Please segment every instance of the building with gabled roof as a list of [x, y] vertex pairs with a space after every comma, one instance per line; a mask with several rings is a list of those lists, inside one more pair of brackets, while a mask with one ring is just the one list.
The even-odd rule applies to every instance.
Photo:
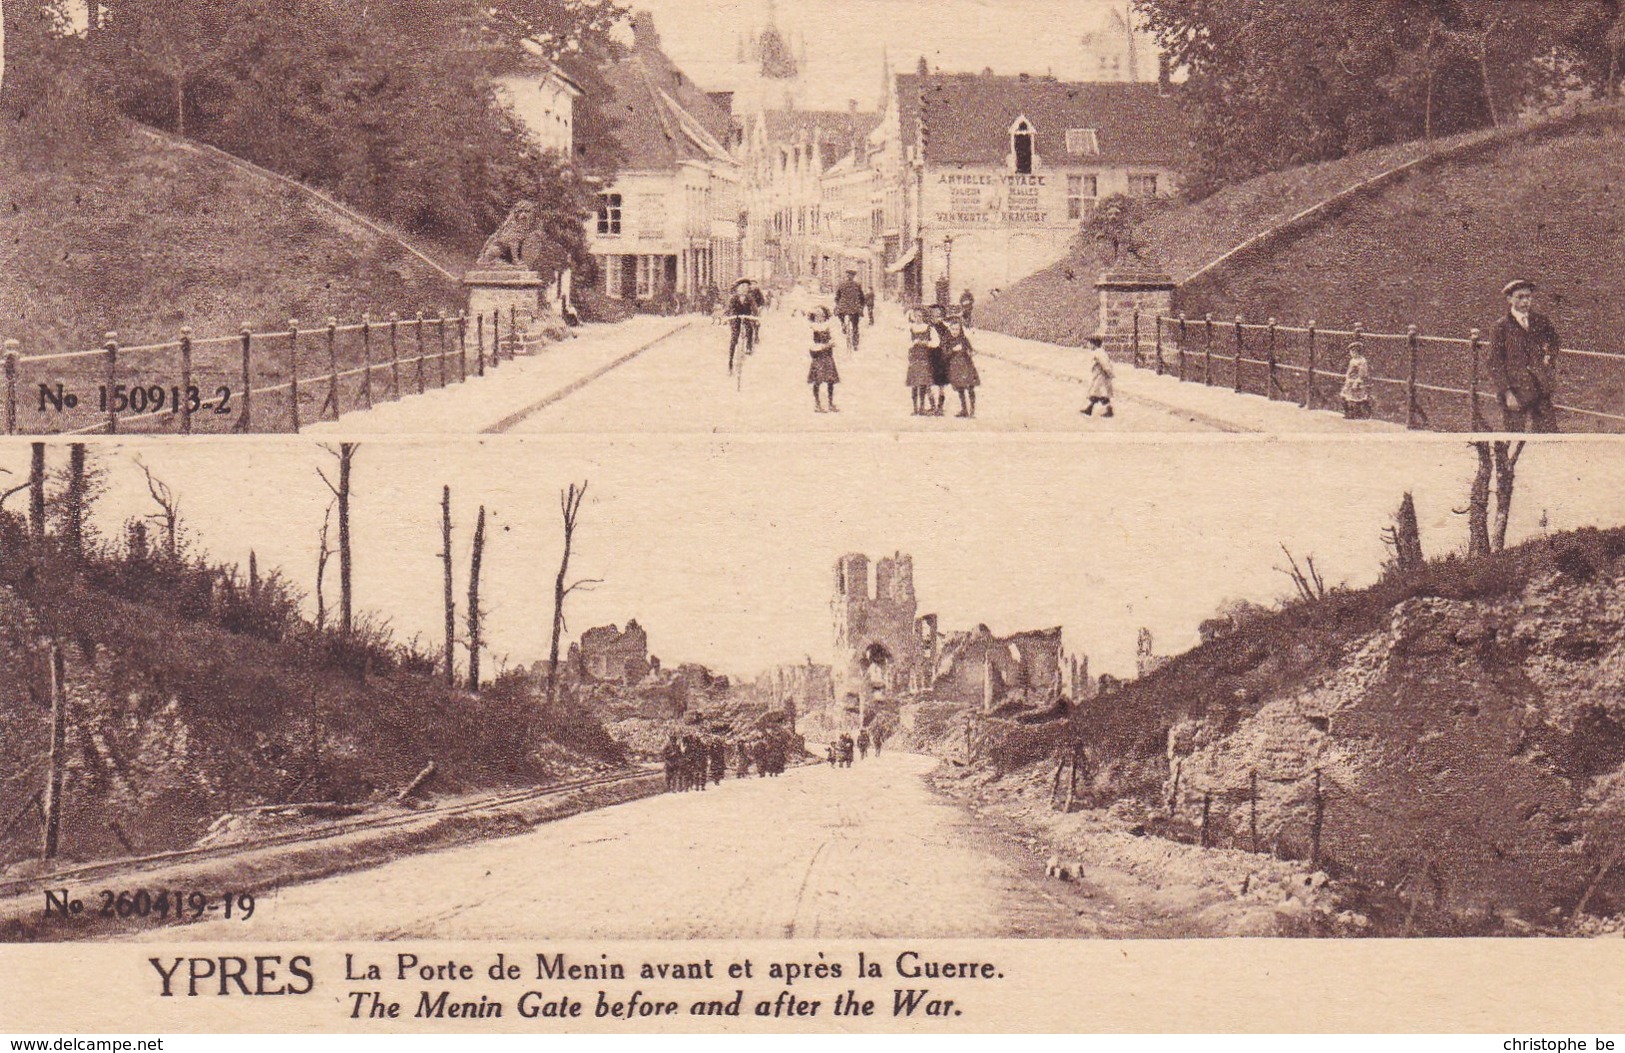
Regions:
[[598, 289], [612, 297], [655, 305], [698, 302], [714, 287], [726, 287], [738, 275], [742, 169], [734, 153], [739, 142], [731, 114], [725, 108], [726, 95], [703, 92], [661, 51], [651, 16], [641, 11], [632, 20], [634, 40], [630, 49], [603, 69], [602, 78], [611, 96], [603, 109], [615, 116], [614, 136], [623, 161], [613, 183], [600, 191], [598, 212], [588, 222], [589, 249], [598, 263]]

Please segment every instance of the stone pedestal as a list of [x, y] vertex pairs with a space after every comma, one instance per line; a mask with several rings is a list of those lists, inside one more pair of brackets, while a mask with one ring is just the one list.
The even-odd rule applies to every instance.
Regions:
[[1154, 359], [1155, 320], [1158, 315], [1168, 316], [1172, 309], [1172, 295], [1176, 285], [1171, 276], [1163, 272], [1115, 270], [1103, 274], [1096, 280], [1099, 308], [1098, 329], [1105, 337], [1105, 348], [1114, 360], [1135, 361], [1135, 313], [1139, 314], [1139, 364]]
[[471, 328], [475, 319], [483, 318], [486, 338], [490, 339], [493, 312], [500, 312], [499, 332], [505, 343], [513, 330], [523, 340], [540, 329], [540, 323], [545, 314], [541, 296], [545, 284], [536, 272], [520, 268], [494, 268], [483, 270], [473, 270], [464, 275], [463, 284], [468, 294], [468, 309]]

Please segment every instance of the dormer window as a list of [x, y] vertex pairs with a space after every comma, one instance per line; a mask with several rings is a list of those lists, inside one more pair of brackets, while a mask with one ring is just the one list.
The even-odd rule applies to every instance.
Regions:
[[1014, 171], [1018, 174], [1032, 174], [1035, 154], [1034, 145], [1034, 128], [1025, 116], [1020, 116], [1011, 127], [1011, 151], [1014, 162]]
[[1066, 147], [1068, 154], [1076, 156], [1098, 156], [1100, 152], [1097, 130], [1093, 128], [1073, 128], [1066, 131]]

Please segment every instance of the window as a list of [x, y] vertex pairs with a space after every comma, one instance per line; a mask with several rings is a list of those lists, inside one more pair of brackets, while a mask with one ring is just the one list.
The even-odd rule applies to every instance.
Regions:
[[1012, 151], [1016, 174], [1031, 174], [1033, 170], [1034, 151], [1033, 146], [1034, 135], [1032, 126], [1025, 117], [1020, 117], [1014, 124], [1011, 131]]
[[1130, 175], [1128, 179], [1129, 196], [1147, 198], [1156, 196], [1158, 189], [1158, 177], [1154, 174], [1143, 174], [1139, 175]]
[[1092, 128], [1073, 128], [1066, 131], [1066, 148], [1069, 155], [1082, 156], [1098, 156], [1100, 152], [1097, 130]]
[[1094, 175], [1070, 174], [1067, 178], [1068, 219], [1079, 220], [1083, 218], [1086, 208], [1092, 209], [1098, 196], [1098, 177]]
[[654, 295], [658, 272], [661, 266], [663, 257], [649, 255], [638, 256], [636, 284], [636, 298], [640, 300], [651, 299]]
[[597, 218], [597, 233], [601, 235], [619, 235], [622, 231], [622, 199], [619, 193], [600, 193], [599, 198], [599, 208]]

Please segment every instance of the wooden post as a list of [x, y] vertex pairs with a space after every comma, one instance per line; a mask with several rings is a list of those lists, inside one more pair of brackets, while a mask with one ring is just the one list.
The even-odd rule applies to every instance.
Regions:
[[400, 396], [400, 367], [398, 347], [399, 314], [391, 311], [389, 322], [389, 336], [391, 367], [391, 398], [398, 400]]
[[1173, 819], [1176, 813], [1180, 782], [1182, 773], [1182, 759], [1175, 762], [1171, 787], [1168, 802], [1169, 819]]
[[190, 326], [183, 326], [181, 330], [180, 346], [181, 356], [180, 408], [180, 434], [187, 435], [192, 433], [193, 425], [190, 401], [190, 392], [193, 385], [193, 357], [192, 330]]
[[1271, 317], [1267, 321], [1268, 329], [1268, 339], [1266, 353], [1267, 376], [1266, 397], [1273, 400], [1279, 387], [1277, 372], [1277, 333], [1278, 319]]
[[509, 331], [510, 349], [510, 361], [516, 356], [519, 345], [519, 328], [517, 322], [517, 306], [510, 303]]
[[500, 365], [502, 345], [500, 335], [500, 326], [501, 316], [499, 308], [492, 308], [492, 350], [491, 363], [493, 368]]
[[1316, 392], [1315, 388], [1316, 372], [1316, 336], [1317, 322], [1312, 319], [1308, 322], [1307, 331], [1307, 363], [1306, 382], [1303, 405], [1305, 409], [1314, 409]]
[[1178, 357], [1178, 379], [1183, 382], [1187, 380], [1188, 323], [1185, 314], [1181, 313], [1178, 320], [1179, 324]]
[[466, 346], [467, 328], [467, 312], [460, 310], [457, 318], [458, 326], [459, 383], [466, 382], [467, 376], [467, 350]]
[[107, 426], [107, 434], [116, 434], [118, 429], [118, 414], [117, 403], [114, 397], [117, 379], [118, 345], [118, 335], [116, 331], [110, 331], [105, 334], [105, 342], [104, 346], [106, 354], [105, 375]]
[[471, 555], [467, 618], [469, 655], [468, 676], [468, 691], [476, 694], [480, 688], [480, 651], [482, 643], [479, 591], [485, 535], [486, 511], [485, 506], [481, 505], [478, 514]]
[[1242, 315], [1236, 315], [1234, 322], [1234, 366], [1233, 389], [1238, 394], [1243, 392], [1242, 356], [1244, 352], [1243, 327], [1243, 319]]
[[1258, 848], [1258, 778], [1256, 769], [1250, 770], [1249, 785], [1250, 812], [1249, 819], [1250, 841], [1250, 851], [1256, 855]]
[[446, 362], [447, 351], [445, 318], [443, 310], [437, 310], [436, 316], [437, 332], [437, 338], [439, 346], [438, 361], [438, 369], [439, 385], [442, 389], [447, 385]]
[[477, 375], [481, 377], [485, 376], [485, 343], [484, 339], [485, 331], [483, 313], [476, 317], [476, 353]]
[[1472, 431], [1479, 432], [1486, 430], [1485, 421], [1480, 410], [1479, 389], [1479, 371], [1482, 342], [1481, 330], [1473, 328], [1470, 335], [1470, 376], [1469, 380], [1470, 426]]
[[447, 687], [456, 687], [454, 657], [455, 635], [455, 609], [451, 541], [451, 489], [447, 484], [443, 487], [442, 508], [442, 534], [443, 550], [441, 554], [443, 565], [445, 639], [444, 644], [445, 680]]
[[1210, 813], [1212, 794], [1204, 792], [1203, 796], [1200, 827], [1200, 847], [1205, 848], [1210, 847]]
[[242, 389], [240, 393], [242, 407], [239, 419], [239, 429], [245, 433], [250, 432], [252, 425], [252, 332], [246, 324], [240, 328], [241, 352], [241, 379]]
[[327, 347], [329, 370], [328, 402], [331, 406], [334, 420], [338, 419], [340, 415], [339, 390], [339, 371], [336, 347], [337, 329], [337, 317], [329, 316], [327, 320]]
[[1156, 362], [1155, 370], [1157, 375], [1163, 375], [1164, 371], [1163, 336], [1163, 319], [1159, 312], [1155, 322], [1155, 335], [1154, 333]]
[[1419, 341], [1418, 328], [1411, 324], [1407, 329], [1407, 377], [1406, 381], [1407, 403], [1406, 429], [1415, 429], [1419, 410], [1417, 382]]
[[1132, 361], [1136, 369], [1140, 367], [1141, 361], [1140, 336], [1140, 311], [1137, 306], [1132, 313]]
[[421, 395], [426, 391], [424, 359], [425, 355], [424, 342], [424, 313], [420, 311], [415, 314], [416, 336], [416, 370], [417, 392]]
[[1312, 869], [1319, 869], [1324, 811], [1324, 797], [1322, 791], [1322, 771], [1317, 767], [1314, 776], [1313, 818], [1311, 829], [1311, 848], [1310, 863]]
[[47, 784], [44, 793], [44, 825], [41, 857], [52, 860], [58, 854], [63, 773], [62, 768], [66, 752], [65, 739], [66, 723], [65, 664], [60, 645], [53, 643], [50, 649], [51, 729], [48, 751]]
[[16, 339], [7, 339], [4, 346], [5, 408], [5, 435], [15, 435], [17, 431], [17, 375], [20, 344]]
[[290, 407], [292, 431], [297, 434], [301, 429], [299, 397], [299, 375], [298, 348], [299, 326], [298, 319], [289, 319], [289, 352], [288, 356]]
[[373, 404], [371, 380], [372, 368], [370, 314], [363, 313], [361, 323], [362, 346], [363, 356], [362, 395], [365, 408], [371, 409]]
[[1204, 376], [1204, 385], [1212, 386], [1212, 347], [1214, 332], [1214, 323], [1212, 314], [1208, 312], [1205, 316]]

